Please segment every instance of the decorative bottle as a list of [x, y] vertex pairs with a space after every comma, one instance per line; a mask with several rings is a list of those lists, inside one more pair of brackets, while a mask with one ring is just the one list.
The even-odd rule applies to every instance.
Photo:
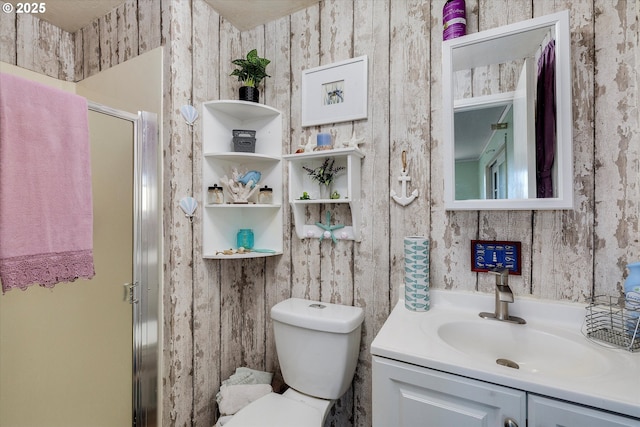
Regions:
[[273, 189], [265, 185], [263, 188], [260, 188], [258, 198], [258, 203], [263, 204], [272, 204], [273, 202]]
[[640, 261], [626, 265], [630, 272], [624, 283], [625, 305], [627, 309], [628, 319], [627, 325], [630, 335], [636, 335], [637, 339], [640, 339], [640, 327], [638, 323], [640, 319]]
[[465, 0], [448, 0], [443, 7], [443, 40], [447, 40], [466, 35], [466, 23]]
[[208, 187], [207, 199], [207, 203], [210, 204], [223, 204], [224, 202], [223, 189], [216, 184], [215, 183], [213, 187]]
[[240, 229], [237, 234], [237, 246], [238, 248], [242, 247], [249, 250], [253, 248], [254, 244], [254, 234], [252, 229]]

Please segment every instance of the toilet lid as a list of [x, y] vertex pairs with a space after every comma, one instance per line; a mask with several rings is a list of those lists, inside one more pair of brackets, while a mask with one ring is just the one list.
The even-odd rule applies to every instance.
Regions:
[[253, 402], [234, 415], [229, 422], [225, 423], [225, 427], [321, 427], [323, 421], [320, 412], [316, 409], [303, 403], [282, 396], [276, 393], [270, 393]]

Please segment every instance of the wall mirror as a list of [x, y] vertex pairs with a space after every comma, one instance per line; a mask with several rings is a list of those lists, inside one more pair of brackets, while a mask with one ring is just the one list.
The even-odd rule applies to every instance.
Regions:
[[569, 11], [553, 14], [449, 40], [443, 42], [443, 100], [445, 195], [445, 209], [450, 210], [498, 210], [573, 209], [572, 115], [570, 53]]

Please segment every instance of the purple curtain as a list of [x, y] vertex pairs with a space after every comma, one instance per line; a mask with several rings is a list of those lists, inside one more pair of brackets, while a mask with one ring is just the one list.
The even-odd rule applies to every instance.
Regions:
[[538, 63], [536, 110], [536, 121], [535, 125], [536, 137], [536, 174], [537, 198], [547, 198], [554, 197], [552, 173], [556, 148], [556, 117], [555, 94], [555, 41], [553, 39], [544, 49]]

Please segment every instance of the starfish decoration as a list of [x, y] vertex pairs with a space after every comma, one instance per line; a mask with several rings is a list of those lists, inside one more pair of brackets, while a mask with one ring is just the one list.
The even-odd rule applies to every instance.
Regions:
[[319, 222], [314, 223], [319, 227], [324, 230], [320, 237], [320, 242], [325, 238], [331, 238], [334, 244], [338, 241], [334, 233], [335, 230], [343, 228], [345, 224], [338, 224], [331, 226], [331, 212], [327, 210], [326, 215], [326, 225]]
[[364, 143], [364, 138], [357, 138], [355, 128], [352, 133], [352, 136], [350, 140], [346, 140], [342, 141], [343, 148], [344, 147], [350, 147], [359, 148], [360, 144]]

